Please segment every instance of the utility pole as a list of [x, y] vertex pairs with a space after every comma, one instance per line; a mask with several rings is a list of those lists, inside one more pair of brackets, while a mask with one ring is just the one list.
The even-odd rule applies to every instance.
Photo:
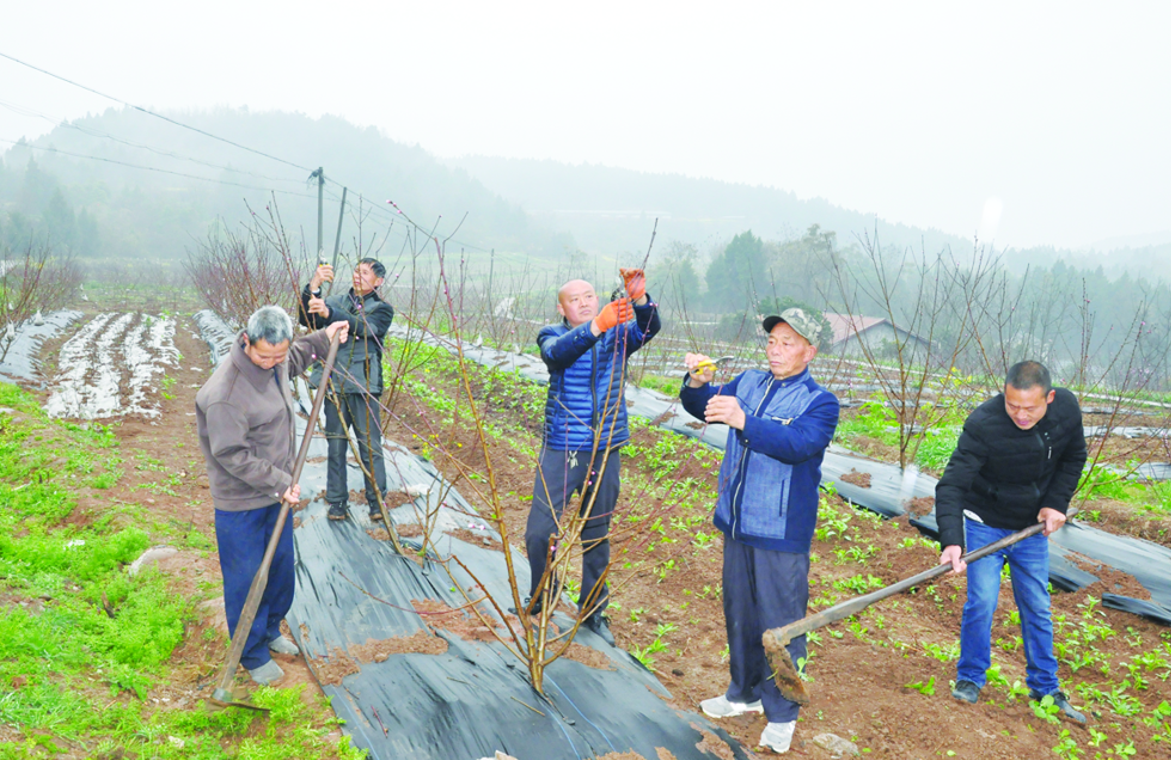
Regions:
[[317, 250], [319, 263], [323, 260], [323, 193], [324, 179], [323, 168], [319, 167], [315, 173], [318, 181], [318, 211], [317, 234]]

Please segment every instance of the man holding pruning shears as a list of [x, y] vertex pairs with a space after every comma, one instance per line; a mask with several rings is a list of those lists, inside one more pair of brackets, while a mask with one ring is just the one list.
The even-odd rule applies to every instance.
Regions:
[[[394, 309], [377, 292], [385, 277], [385, 266], [374, 258], [363, 258], [355, 265], [351, 288], [347, 293], [323, 297], [321, 289], [324, 282], [333, 282], [335, 274], [331, 265], [321, 263], [301, 293], [300, 322], [312, 330], [341, 322], [349, 323], [352, 340], [339, 350], [335, 375], [330, 381], [330, 393], [326, 396], [324, 429], [328, 447], [326, 494], [329, 520], [342, 521], [348, 517], [347, 452], [349, 445], [348, 429], [352, 428], [363, 472], [368, 513], [370, 520], [382, 520], [379, 498], [387, 491], [378, 400], [382, 393], [382, 354], [385, 337], [394, 317]], [[310, 386], [317, 387], [321, 381], [321, 370], [318, 366], [310, 377]]]
[[557, 312], [563, 317], [561, 323], [541, 328], [536, 340], [550, 375], [545, 411], [544, 434], [525, 539], [531, 574], [531, 591], [526, 606], [530, 616], [540, 612], [547, 597], [555, 605], [559, 591], [557, 583], [547, 578], [551, 539], [557, 533], [564, 506], [577, 493], [581, 493], [583, 565], [579, 606], [583, 625], [611, 644], [615, 643], [603, 613], [609, 600], [605, 577], [609, 562], [609, 526], [619, 493], [620, 449], [629, 439], [624, 391], [626, 360], [662, 329], [657, 307], [646, 293], [645, 275], [642, 269], [621, 269], [626, 294], [599, 309], [597, 294], [591, 284], [582, 280], [567, 281], [558, 292]]
[[[768, 721], [759, 743], [778, 753], [789, 751], [800, 705], [783, 697], [772, 677], [761, 638], [765, 630], [781, 627], [805, 617], [807, 611], [809, 554], [817, 516], [821, 462], [838, 423], [839, 404], [835, 396], [816, 384], [807, 367], [816, 355], [820, 324], [802, 308], [791, 308], [763, 320], [770, 371], [748, 370], [724, 385], [712, 386], [715, 364], [707, 355], [688, 353], [684, 359], [689, 372], [679, 395], [686, 410], [698, 419], [730, 426], [720, 473], [714, 523], [724, 534], [723, 599], [729, 649], [731, 683], [725, 694], [702, 701], [700, 707], [709, 717], [724, 718], [763, 711]], [[805, 636], [798, 636], [786, 646], [793, 662], [800, 666], [806, 655]]]

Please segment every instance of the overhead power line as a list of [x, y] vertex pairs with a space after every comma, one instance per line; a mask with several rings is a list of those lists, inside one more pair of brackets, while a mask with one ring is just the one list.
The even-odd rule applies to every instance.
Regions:
[[[259, 150], [258, 150], [139, 106], [24, 61], [0, 51], [0, 57], [127, 107], [240, 149], [312, 173], [318, 171]], [[72, 154], [59, 150], [59, 153], [108, 162], [153, 171], [253, 189], [268, 189], [200, 177], [183, 173], [131, 164], [101, 157]], [[422, 227], [411, 219], [396, 206], [394, 212], [374, 202], [372, 206], [380, 209], [394, 219], [399, 219], [429, 237], [434, 234], [435, 230]], [[443, 240], [453, 242], [465, 248], [484, 252], [488, 250], [449, 237]], [[301, 197], [314, 197], [285, 191], [274, 191]], [[326, 181], [343, 186], [327, 176]]]
[[247, 151], [308, 172], [313, 171], [311, 169], [214, 134], [120, 99], [36, 66], [2, 52], [0, 56], [21, 65], [66, 83], [121, 104], [125, 106], [181, 127]]
[[77, 153], [56, 148], [36, 146], [23, 141], [16, 141], [0, 138], [0, 142], [33, 150], [104, 162], [122, 166], [224, 185], [268, 192], [273, 192], [316, 200], [316, 196], [303, 193], [296, 193], [289, 191], [251, 185], [195, 175], [164, 169], [125, 162], [104, 157]]
[[25, 116], [31, 116], [43, 119], [58, 127], [75, 130], [89, 136], [107, 139], [124, 145], [149, 151], [158, 155], [185, 161], [238, 174], [242, 174], [269, 181], [282, 182], [304, 186], [305, 180], [269, 176], [246, 170], [217, 164], [193, 157], [124, 139], [91, 127], [87, 127], [61, 120], [27, 107], [0, 101], [0, 106]]

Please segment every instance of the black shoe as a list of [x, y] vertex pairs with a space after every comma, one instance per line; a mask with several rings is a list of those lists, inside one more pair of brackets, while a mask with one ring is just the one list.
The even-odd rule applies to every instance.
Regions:
[[608, 645], [616, 646], [616, 641], [610, 629], [609, 620], [600, 613], [595, 613], [585, 620], [582, 625], [603, 639]]
[[382, 521], [383, 517], [381, 509], [376, 505], [370, 507], [369, 514], [369, 519], [372, 521]]
[[[539, 595], [535, 601], [530, 597], [525, 597], [523, 601], [523, 607], [528, 610], [529, 617], [534, 617], [541, 613], [543, 606], [542, 599]], [[514, 614], [519, 614], [519, 612], [514, 608], [509, 607], [509, 611]], [[530, 609], [530, 604], [532, 605]]]
[[346, 519], [348, 515], [348, 504], [345, 502], [340, 502], [338, 503], [330, 504], [328, 511], [328, 519], [335, 521], [341, 521]]
[[[1063, 692], [1057, 691], [1051, 695], [1054, 705], [1058, 707], [1061, 713], [1067, 717], [1079, 723], [1086, 723], [1086, 716], [1072, 706]], [[1040, 702], [1045, 696], [1034, 690], [1030, 690], [1029, 695], [1030, 699], [1034, 701]]]
[[967, 680], [958, 680], [952, 690], [952, 694], [953, 698], [973, 704], [977, 703], [979, 696], [980, 689], [974, 682]]

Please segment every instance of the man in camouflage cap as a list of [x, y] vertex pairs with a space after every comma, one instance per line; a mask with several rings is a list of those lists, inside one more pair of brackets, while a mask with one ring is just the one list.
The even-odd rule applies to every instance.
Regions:
[[783, 310], [781, 314], [764, 317], [762, 324], [765, 334], [770, 335], [778, 324], [785, 323], [808, 343], [816, 349], [821, 326], [817, 319], [802, 308], [793, 307]]
[[[779, 753], [789, 750], [798, 714], [798, 705], [784, 698], [773, 681], [762, 645], [762, 632], [800, 620], [807, 614], [809, 553], [817, 517], [821, 462], [838, 423], [838, 399], [813, 381], [807, 367], [817, 353], [818, 321], [803, 309], [793, 307], [763, 319], [762, 327], [769, 337], [766, 351], [770, 371], [748, 370], [720, 387], [712, 384], [715, 366], [707, 356], [688, 353], [684, 360], [689, 371], [680, 394], [684, 408], [697, 419], [730, 426], [719, 478], [719, 494], [713, 522], [723, 533], [723, 598], [729, 649], [731, 683], [725, 694], [702, 701], [700, 707], [710, 717], [723, 718], [763, 711], [768, 721], [759, 743]], [[787, 647], [794, 663], [802, 664], [806, 655], [805, 636], [795, 638]]]

